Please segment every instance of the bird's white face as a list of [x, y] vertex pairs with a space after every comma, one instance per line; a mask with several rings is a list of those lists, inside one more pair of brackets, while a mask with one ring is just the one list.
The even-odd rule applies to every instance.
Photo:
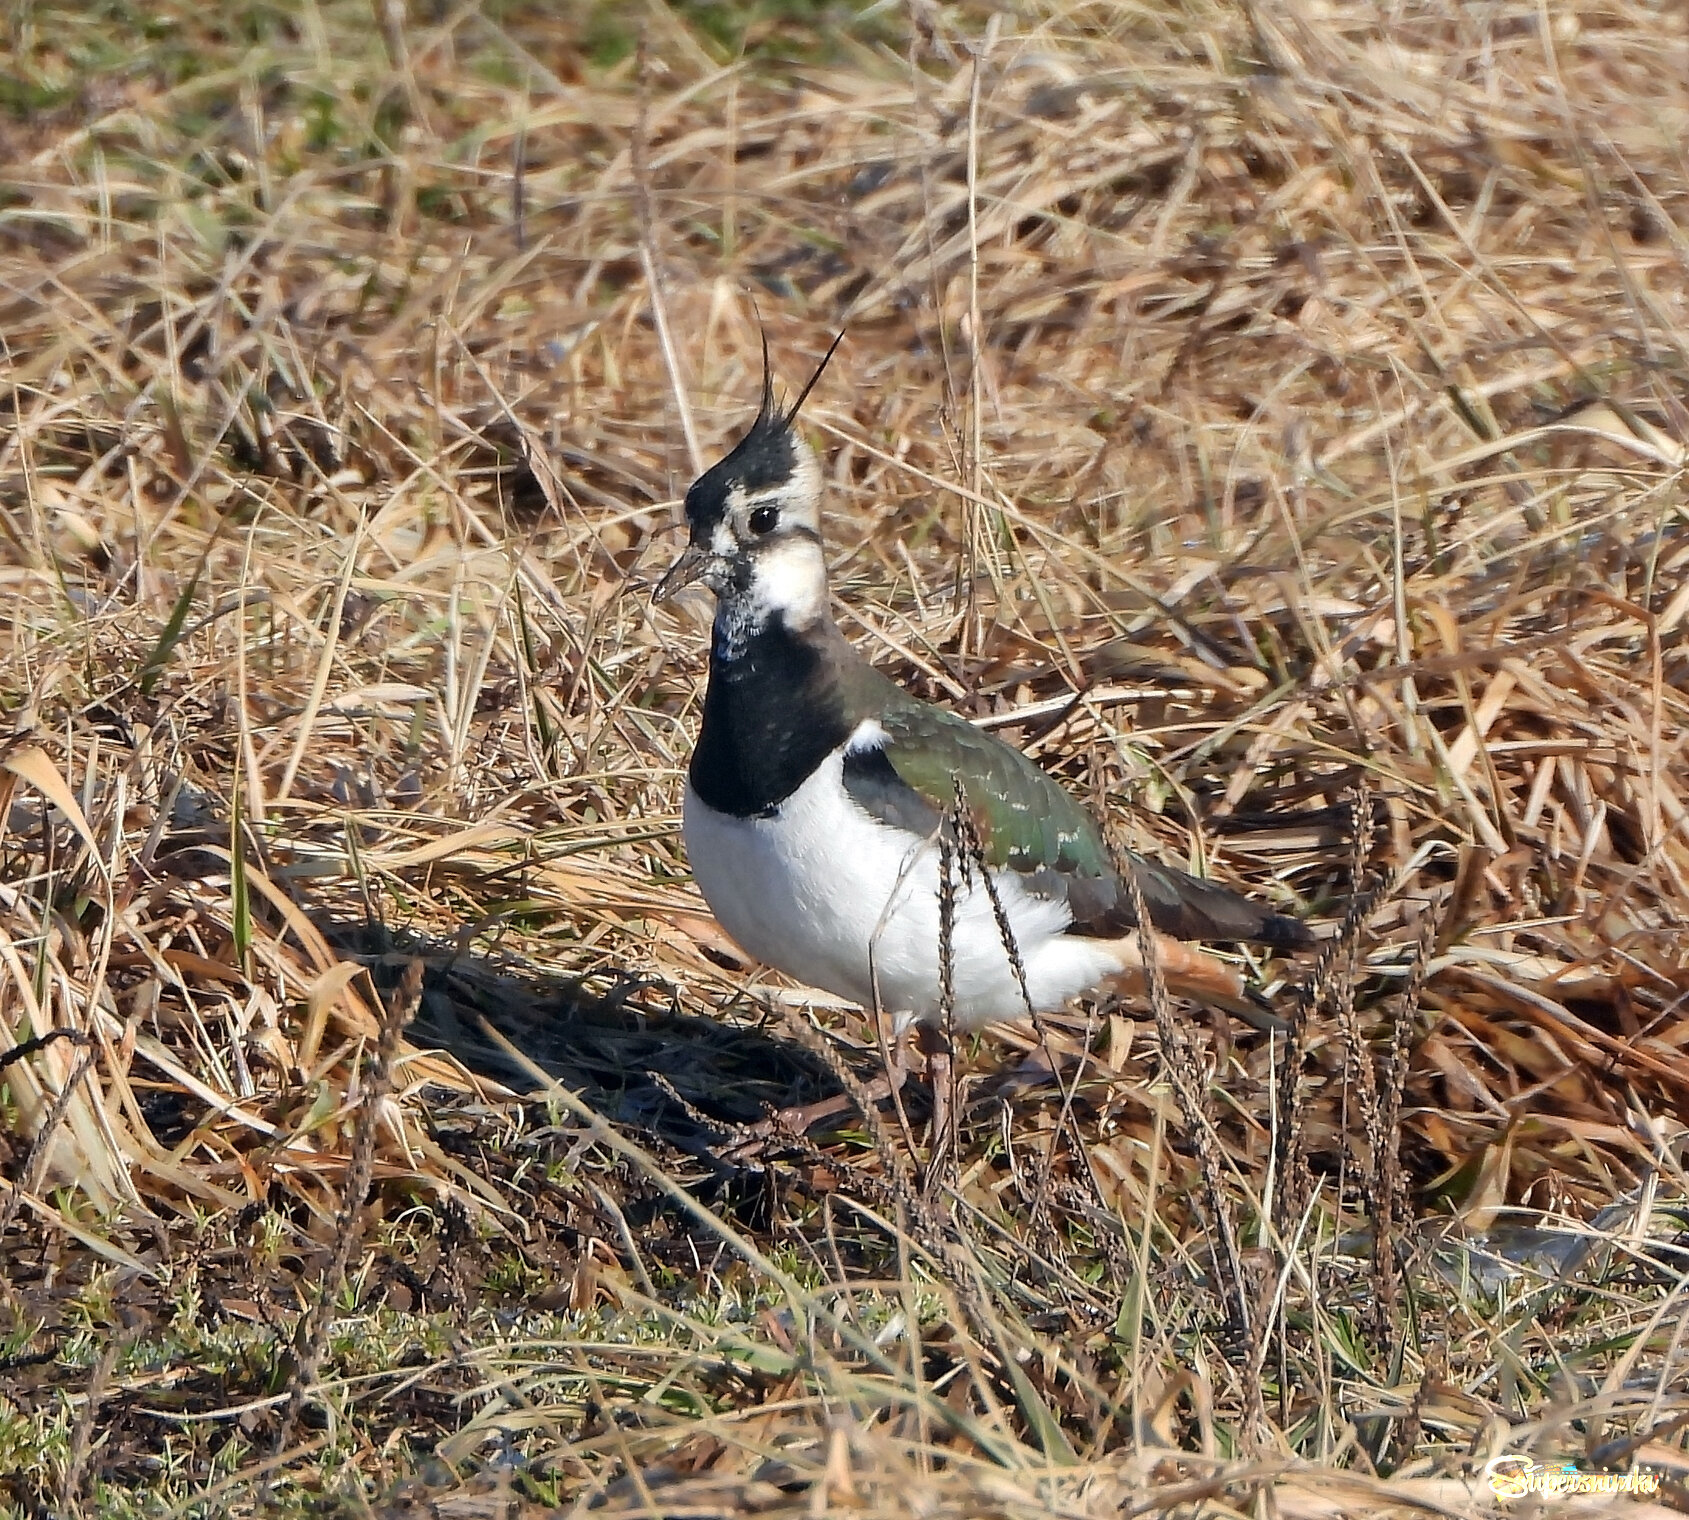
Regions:
[[755, 553], [765, 545], [798, 532], [819, 541], [821, 478], [820, 466], [812, 450], [793, 433], [786, 440], [789, 457], [778, 480], [729, 478], [724, 486], [725, 507], [710, 527], [711, 546], [718, 554], [729, 555], [736, 551]]
[[708, 560], [699, 573], [724, 604], [733, 604], [734, 620], [756, 629], [777, 615], [792, 629], [810, 626], [826, 613], [826, 570], [819, 525], [820, 469], [813, 452], [793, 435], [791, 476], [784, 481], [752, 491], [740, 480], [728, 484], [725, 510], [708, 532]]
[[686, 495], [691, 542], [657, 588], [659, 600], [698, 580], [717, 595], [716, 652], [729, 660], [775, 619], [794, 631], [815, 625], [826, 616], [827, 580], [820, 530], [821, 471], [817, 460], [790, 422], [765, 408], [750, 431], [728, 455], [697, 480]]

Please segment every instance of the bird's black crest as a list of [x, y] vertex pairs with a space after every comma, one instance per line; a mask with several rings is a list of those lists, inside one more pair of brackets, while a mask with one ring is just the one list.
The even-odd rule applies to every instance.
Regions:
[[807, 384], [789, 409], [782, 411], [776, 406], [766, 335], [762, 338], [763, 382], [760, 409], [750, 428], [730, 452], [691, 485], [685, 499], [685, 511], [694, 534], [714, 526], [725, 513], [730, 486], [738, 482], [749, 495], [780, 485], [791, 477], [796, 461], [793, 425], [799, 411], [844, 337], [843, 330], [835, 338]]

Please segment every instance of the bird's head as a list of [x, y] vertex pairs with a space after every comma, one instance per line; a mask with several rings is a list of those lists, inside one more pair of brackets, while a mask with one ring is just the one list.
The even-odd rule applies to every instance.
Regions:
[[820, 533], [821, 472], [817, 458], [795, 430], [796, 415], [843, 337], [839, 334], [793, 406], [783, 411], [776, 405], [765, 339], [763, 392], [760, 409], [751, 426], [732, 451], [693, 482], [684, 499], [691, 541], [657, 586], [654, 599], [665, 600], [684, 587], [700, 580], [715, 593], [724, 611], [746, 628], [760, 627], [776, 614], [792, 629], [810, 625], [826, 615], [826, 572]]

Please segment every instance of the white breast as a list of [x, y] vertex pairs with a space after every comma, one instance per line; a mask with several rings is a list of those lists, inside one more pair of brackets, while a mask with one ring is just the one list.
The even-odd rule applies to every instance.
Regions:
[[[684, 833], [690, 862], [701, 891], [721, 925], [748, 954], [810, 985], [914, 1021], [939, 1018], [939, 852], [936, 840], [919, 840], [868, 815], [843, 790], [843, 753], [831, 755], [770, 818], [739, 819], [709, 810], [688, 785], [685, 798]], [[1071, 918], [1064, 902], [1030, 894], [1013, 871], [993, 876], [1024, 967], [1034, 1009], [1047, 1012], [1120, 970], [1120, 960], [1096, 942], [1063, 933]], [[957, 892], [952, 956], [956, 1019], [967, 1026], [1026, 1016], [1026, 1008], [986, 892], [975, 877], [971, 890]], [[864, 724], [852, 742], [882, 740], [878, 725]]]

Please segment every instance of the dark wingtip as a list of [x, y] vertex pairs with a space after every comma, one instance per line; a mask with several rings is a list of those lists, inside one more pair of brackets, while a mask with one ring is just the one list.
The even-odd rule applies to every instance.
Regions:
[[1288, 1034], [1291, 1025], [1276, 1010], [1271, 1002], [1255, 988], [1249, 988], [1244, 991], [1248, 1006], [1234, 1009], [1236, 1015], [1251, 1027], [1263, 1033], [1282, 1035]]
[[1316, 937], [1306, 924], [1294, 918], [1278, 914], [1267, 914], [1263, 918], [1256, 934], [1252, 937], [1255, 942], [1282, 949], [1296, 949], [1309, 947], [1315, 943]]

